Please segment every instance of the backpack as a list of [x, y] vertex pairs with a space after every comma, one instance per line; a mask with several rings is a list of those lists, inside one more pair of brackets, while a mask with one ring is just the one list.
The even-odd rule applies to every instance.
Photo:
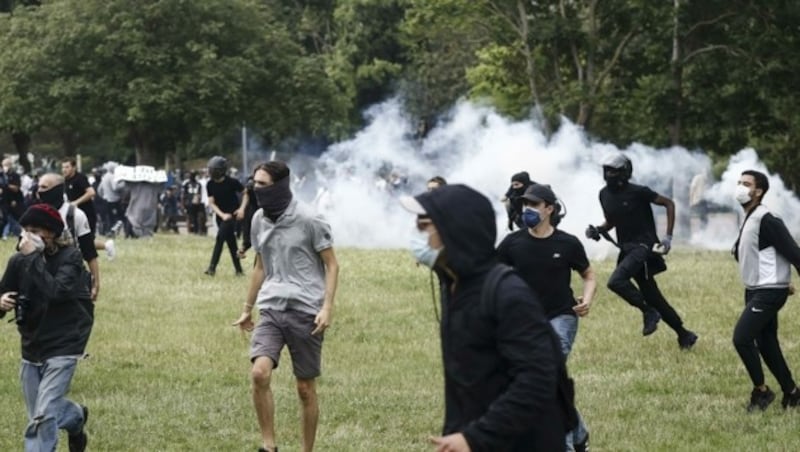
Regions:
[[[558, 366], [557, 399], [564, 415], [565, 431], [569, 432], [576, 428], [578, 424], [578, 413], [574, 403], [575, 394], [574, 381], [569, 375], [566, 365], [566, 359], [561, 359]], [[489, 272], [483, 284], [481, 294], [481, 313], [485, 316], [491, 316], [494, 311], [494, 307], [496, 302], [496, 295], [500, 282], [507, 276], [516, 272], [514, 268], [504, 264], [496, 264]], [[561, 348], [559, 340], [556, 334], [552, 329], [550, 329], [553, 346], [560, 353]]]

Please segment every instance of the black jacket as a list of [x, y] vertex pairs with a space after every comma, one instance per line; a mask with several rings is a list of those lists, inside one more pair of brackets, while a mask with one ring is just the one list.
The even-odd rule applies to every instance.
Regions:
[[37, 252], [26, 256], [19, 253], [14, 254], [9, 260], [0, 284], [0, 292], [16, 291], [27, 296], [28, 300], [24, 324], [17, 326], [21, 336], [22, 359], [33, 362], [41, 362], [56, 356], [79, 355], [83, 353], [89, 338], [93, 321], [93, 305], [90, 300], [89, 283], [89, 276], [84, 267], [80, 251], [74, 245], [61, 248], [53, 255], [45, 255]]
[[481, 305], [481, 289], [486, 276], [495, 263], [494, 245], [496, 233], [495, 214], [488, 199], [464, 185], [448, 185], [416, 198], [425, 209], [443, 240], [446, 265], [458, 277], [454, 280], [444, 271], [437, 269], [441, 285], [442, 314], [441, 339], [445, 378], [445, 417], [444, 434], [462, 432], [473, 451], [542, 451], [563, 450], [565, 433], [563, 418], [556, 397], [558, 362], [564, 358], [552, 340], [551, 329], [540, 304], [524, 281], [515, 275], [502, 279], [491, 317]]

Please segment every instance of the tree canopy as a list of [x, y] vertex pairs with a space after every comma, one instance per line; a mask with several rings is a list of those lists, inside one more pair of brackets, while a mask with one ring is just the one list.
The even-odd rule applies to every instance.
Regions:
[[462, 98], [489, 103], [511, 118], [537, 117], [550, 133], [564, 117], [584, 128], [592, 137], [625, 146], [635, 140], [658, 146], [678, 145], [707, 152], [718, 160], [750, 145], [796, 189], [800, 184], [800, 155], [794, 149], [800, 136], [800, 115], [793, 82], [798, 72], [800, 4], [775, 0], [723, 0], [654, 2], [642, 0], [297, 0], [141, 0], [74, 0], [18, 1], [0, 1], [0, 130], [11, 137], [19, 152], [25, 152], [38, 137], [57, 138], [64, 153], [71, 154], [101, 143], [115, 143], [119, 150], [135, 150], [138, 161], [160, 165], [168, 155], [186, 158], [206, 152], [209, 144], [245, 123], [272, 143], [303, 136], [331, 140], [345, 137], [362, 127], [362, 111], [371, 104], [400, 95], [411, 115], [427, 126]]

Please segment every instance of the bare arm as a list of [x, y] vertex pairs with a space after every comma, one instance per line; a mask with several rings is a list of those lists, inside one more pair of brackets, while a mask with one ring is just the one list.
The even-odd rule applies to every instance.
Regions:
[[573, 308], [578, 315], [582, 317], [588, 314], [596, 292], [597, 285], [594, 271], [591, 266], [590, 266], [580, 274], [583, 281], [583, 289], [582, 296], [578, 298], [579, 303]]
[[96, 193], [93, 187], [88, 187], [85, 191], [83, 195], [71, 202], [73, 205], [77, 206], [86, 202], [91, 201], [95, 197]]
[[652, 203], [666, 207], [667, 215], [667, 227], [666, 234], [668, 237], [672, 237], [673, 233], [675, 218], [675, 205], [673, 201], [669, 198], [665, 197], [661, 195], [659, 195]]
[[241, 315], [232, 325], [237, 326], [244, 331], [252, 331], [254, 324], [252, 320], [252, 310], [256, 302], [257, 296], [261, 286], [266, 278], [266, 274], [260, 254], [256, 253], [254, 268], [251, 277], [246, 298]]
[[242, 196], [240, 205], [238, 209], [234, 213], [235, 219], [243, 219], [245, 215], [245, 209], [249, 202], [249, 195], [247, 190], [244, 190]]
[[317, 326], [311, 334], [317, 334], [323, 332], [330, 324], [332, 320], [332, 315], [335, 293], [337, 288], [339, 267], [333, 248], [332, 247], [320, 251], [320, 256], [325, 267], [325, 290], [323, 306], [315, 319], [315, 323]]
[[86, 262], [88, 266], [92, 277], [92, 285], [90, 289], [91, 299], [94, 303], [95, 302], [99, 293], [100, 287], [100, 274], [98, 261], [96, 257]]

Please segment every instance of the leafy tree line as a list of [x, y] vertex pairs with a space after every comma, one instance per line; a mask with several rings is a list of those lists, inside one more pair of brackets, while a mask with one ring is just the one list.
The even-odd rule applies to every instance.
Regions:
[[591, 136], [623, 146], [636, 140], [660, 147], [674, 145], [703, 150], [719, 160], [750, 145], [795, 188], [800, 187], [800, 154], [794, 149], [800, 135], [797, 93], [793, 84], [800, 68], [800, 3], [774, 0], [416, 0], [205, 0], [199, 3], [179, 0], [62, 0], [28, 1], [0, 0], [0, 95], [0, 128], [22, 153], [34, 140], [55, 139], [65, 154], [87, 149], [98, 143], [115, 143], [118, 149], [135, 149], [137, 161], [161, 165], [165, 156], [185, 158], [202, 155], [242, 123], [258, 131], [269, 144], [304, 136], [333, 140], [346, 137], [361, 126], [363, 108], [400, 93], [424, 132], [461, 97], [489, 103], [511, 118], [537, 118], [548, 133], [556, 129], [563, 117], [582, 126]]

